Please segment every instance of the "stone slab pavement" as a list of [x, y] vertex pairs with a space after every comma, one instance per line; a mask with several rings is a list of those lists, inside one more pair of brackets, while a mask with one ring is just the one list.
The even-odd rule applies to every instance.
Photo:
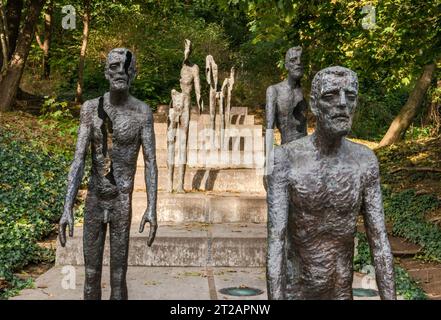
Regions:
[[[245, 300], [267, 300], [264, 268], [228, 268], [196, 267], [129, 267], [127, 277], [129, 300], [234, 300], [238, 299]], [[10, 300], [81, 300], [83, 295], [84, 271], [84, 266], [55, 266], [37, 279], [33, 289], [26, 289], [16, 296]], [[218, 291], [224, 288], [246, 286], [262, 290], [263, 294], [257, 296], [243, 297], [239, 298], [222, 294]], [[110, 295], [109, 268], [104, 266], [102, 282], [103, 299], [108, 299]], [[354, 277], [354, 286], [359, 286], [361, 282], [361, 275], [356, 273]], [[379, 297], [363, 298], [378, 300]]]

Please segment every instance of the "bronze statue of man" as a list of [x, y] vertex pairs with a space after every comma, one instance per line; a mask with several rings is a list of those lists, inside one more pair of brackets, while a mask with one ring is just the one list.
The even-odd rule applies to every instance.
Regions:
[[268, 87], [266, 95], [266, 124], [267, 140], [272, 140], [272, 131], [276, 125], [281, 134], [281, 143], [284, 144], [303, 137], [307, 134], [306, 127], [307, 126], [305, 114], [307, 107], [306, 103], [304, 99], [300, 81], [303, 75], [303, 66], [301, 61], [302, 47], [293, 47], [288, 50], [285, 57], [285, 67], [288, 71], [288, 78], [277, 84]]
[[302, 47], [292, 47], [286, 52], [285, 59], [285, 67], [288, 72], [288, 78], [277, 84], [268, 87], [266, 95], [266, 119], [265, 142], [266, 157], [265, 172], [263, 182], [265, 189], [267, 189], [267, 175], [270, 174], [273, 167], [274, 145], [274, 128], [277, 127], [281, 135], [281, 145], [303, 137], [307, 135], [307, 120], [305, 114], [307, 107], [301, 86], [301, 79], [303, 75], [303, 67], [301, 59], [302, 51]]
[[132, 194], [139, 150], [142, 144], [145, 167], [148, 206], [141, 221], [139, 232], [143, 232], [145, 223], [150, 222], [149, 247], [153, 243], [157, 228], [156, 208], [157, 198], [157, 170], [155, 150], [155, 140], [152, 111], [148, 105], [129, 94], [129, 88], [136, 74], [136, 64], [135, 57], [129, 49], [119, 48], [111, 51], [107, 58], [105, 75], [110, 84], [110, 91], [101, 97], [87, 101], [82, 105], [76, 150], [69, 174], [67, 192], [59, 231], [60, 243], [64, 247], [66, 243], [66, 227], [69, 226], [69, 235], [73, 237], [73, 206], [84, 171], [85, 160], [90, 144], [92, 161], [91, 173], [85, 207], [83, 242], [85, 269], [84, 300], [101, 299], [101, 279], [103, 254], [107, 228], [110, 234], [110, 267], [111, 299], [128, 299], [126, 279], [132, 208]]
[[324, 69], [317, 73], [313, 80], [311, 91], [311, 109], [317, 120], [316, 130], [313, 134], [274, 148], [274, 167], [268, 178], [267, 202], [268, 206], [268, 236], [267, 279], [268, 295], [270, 299], [352, 299], [354, 241], [358, 214], [362, 214], [376, 272], [376, 279], [381, 299], [396, 299], [394, 276], [393, 258], [385, 226], [378, 162], [374, 153], [366, 147], [348, 140], [344, 138], [350, 131], [358, 94], [358, 82], [356, 73], [348, 69], [337, 66]]

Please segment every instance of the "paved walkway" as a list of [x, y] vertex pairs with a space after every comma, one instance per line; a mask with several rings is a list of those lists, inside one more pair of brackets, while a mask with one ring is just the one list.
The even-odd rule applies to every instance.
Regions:
[[[129, 299], [134, 300], [233, 300], [237, 299], [252, 300], [267, 300], [264, 268], [225, 268], [183, 267], [129, 267], [128, 278]], [[58, 266], [51, 269], [36, 280], [34, 289], [23, 290], [20, 295], [10, 299], [15, 300], [82, 300], [84, 276], [84, 267], [66, 267]], [[245, 286], [263, 290], [263, 294], [256, 296], [239, 298], [222, 294], [218, 291], [224, 288]], [[110, 294], [109, 275], [109, 268], [104, 266], [102, 283], [103, 293], [103, 299], [108, 299]], [[354, 276], [354, 287], [361, 287], [361, 277], [358, 273]], [[362, 299], [378, 299], [378, 297]]]

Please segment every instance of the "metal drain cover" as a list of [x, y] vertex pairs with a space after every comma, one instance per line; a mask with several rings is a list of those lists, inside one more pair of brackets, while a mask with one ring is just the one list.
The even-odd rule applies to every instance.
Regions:
[[378, 291], [371, 289], [358, 288], [354, 288], [353, 291], [353, 295], [356, 297], [374, 297], [379, 295]]
[[247, 287], [241, 287], [243, 286], [239, 287], [232, 287], [220, 289], [219, 291], [221, 294], [233, 296], [255, 296], [259, 295], [263, 293], [263, 291], [259, 289]]

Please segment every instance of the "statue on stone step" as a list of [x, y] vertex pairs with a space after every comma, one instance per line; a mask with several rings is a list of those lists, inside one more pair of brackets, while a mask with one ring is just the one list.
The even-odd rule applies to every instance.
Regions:
[[[221, 123], [221, 144], [222, 148], [226, 149], [225, 140], [225, 130], [230, 128], [231, 120], [230, 116], [231, 106], [231, 102], [232, 92], [235, 80], [235, 69], [233, 66], [230, 71], [230, 76], [225, 79], [221, 87], [219, 103], [220, 107]], [[226, 97], [226, 103], [224, 102]]]
[[129, 94], [129, 88], [136, 74], [136, 64], [135, 57], [129, 49], [119, 48], [111, 51], [107, 57], [105, 75], [110, 84], [110, 90], [101, 97], [86, 101], [81, 108], [80, 123], [75, 154], [70, 170], [64, 208], [59, 227], [60, 244], [64, 247], [66, 243], [66, 228], [69, 227], [69, 236], [73, 236], [74, 221], [73, 210], [74, 203], [84, 173], [85, 161], [89, 146], [91, 150], [92, 166], [85, 207], [83, 241], [85, 272], [84, 300], [101, 300], [101, 280], [103, 255], [107, 229], [109, 229], [110, 241], [110, 269], [111, 299], [121, 300], [128, 298], [126, 279], [132, 209], [132, 195], [138, 155], [141, 145], [144, 158], [148, 206], [142, 218], [139, 231], [143, 232], [146, 223], [150, 222], [150, 231], [147, 245], [151, 246], [155, 238], [157, 227], [156, 205], [157, 201], [157, 172], [153, 115], [151, 107]]
[[181, 70], [180, 84], [182, 95], [182, 103], [183, 107], [182, 112], [179, 118], [180, 118], [179, 134], [177, 135], [179, 139], [179, 156], [177, 165], [178, 167], [178, 178], [177, 193], [184, 193], [184, 183], [187, 158], [187, 147], [189, 130], [191, 99], [191, 92], [194, 85], [199, 115], [203, 110], [203, 102], [201, 98], [201, 91], [198, 65], [193, 63], [189, 60], [192, 50], [191, 40], [185, 39], [184, 43], [185, 47], [184, 52], [184, 58]]
[[[181, 132], [185, 130], [183, 126], [182, 118], [184, 110], [184, 105], [185, 95], [173, 89], [171, 92], [172, 102], [171, 100], [169, 111], [167, 123], [167, 155], [168, 183], [167, 191], [171, 193], [173, 190], [174, 166], [175, 160], [175, 142], [177, 138], [177, 129], [181, 130]], [[185, 142], [186, 140], [180, 139], [178, 146], [178, 159], [183, 158], [182, 153], [187, 152]]]
[[276, 147], [274, 151], [274, 166], [268, 178], [267, 200], [268, 214], [267, 286], [269, 299], [352, 299], [354, 237], [356, 232], [358, 214], [362, 214], [376, 272], [376, 279], [381, 299], [396, 299], [393, 258], [385, 226], [378, 162], [374, 152], [362, 145], [349, 141], [345, 137], [350, 131], [358, 94], [358, 82], [356, 73], [346, 68], [337, 66], [323, 69], [316, 74], [312, 82], [311, 95], [311, 109], [317, 120], [316, 130], [313, 134]]
[[210, 141], [211, 149], [215, 149], [216, 146], [215, 141], [215, 132], [216, 104], [220, 97], [217, 91], [218, 81], [218, 67], [213, 58], [210, 54], [206, 58], [206, 78], [208, 83], [210, 87], [209, 96], [209, 101], [210, 123]]
[[266, 131], [265, 135], [266, 163], [266, 174], [269, 174], [268, 169], [272, 167], [272, 162], [274, 139], [274, 127], [278, 128], [281, 134], [281, 144], [288, 143], [307, 135], [307, 123], [305, 113], [307, 109], [307, 105], [303, 96], [303, 92], [301, 86], [301, 79], [303, 75], [303, 66], [301, 61], [302, 47], [293, 47], [288, 50], [285, 57], [285, 67], [288, 72], [288, 78], [277, 84], [269, 86], [266, 93]]

